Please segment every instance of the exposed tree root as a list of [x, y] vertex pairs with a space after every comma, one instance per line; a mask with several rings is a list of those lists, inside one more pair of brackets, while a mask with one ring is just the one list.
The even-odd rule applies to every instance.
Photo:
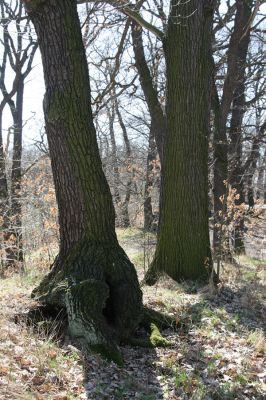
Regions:
[[83, 351], [85, 356], [91, 350], [98, 352], [106, 358], [111, 359], [121, 365], [122, 359], [118, 346], [120, 342], [128, 338], [134, 332], [140, 321], [142, 314], [142, 295], [138, 285], [137, 276], [133, 266], [122, 249], [118, 245], [106, 246], [96, 243], [85, 242], [72, 250], [69, 256], [61, 261], [57, 259], [56, 263], [51, 271], [34, 291], [32, 296], [42, 303], [56, 309], [61, 308], [66, 310], [68, 321], [68, 330], [70, 335]]

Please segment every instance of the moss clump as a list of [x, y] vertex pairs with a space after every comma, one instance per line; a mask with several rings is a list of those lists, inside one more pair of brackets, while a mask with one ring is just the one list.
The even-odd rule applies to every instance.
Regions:
[[166, 347], [170, 345], [170, 342], [162, 336], [158, 327], [153, 323], [151, 323], [150, 328], [151, 332], [150, 337], [150, 341], [154, 348], [155, 347]]
[[156, 323], [151, 323], [149, 327], [150, 334], [148, 339], [137, 338], [133, 337], [128, 340], [127, 343], [133, 346], [144, 347], [148, 348], [163, 347], [167, 347], [171, 345], [171, 342], [164, 338], [161, 334], [159, 328], [154, 324]]

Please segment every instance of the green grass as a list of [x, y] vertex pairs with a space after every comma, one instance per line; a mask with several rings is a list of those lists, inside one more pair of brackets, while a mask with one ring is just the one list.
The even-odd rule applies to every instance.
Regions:
[[189, 377], [186, 372], [182, 371], [177, 371], [175, 375], [175, 384], [176, 388], [179, 388], [187, 385], [189, 381]]
[[250, 257], [246, 255], [240, 255], [239, 258], [240, 263], [244, 265], [246, 265], [252, 267], [256, 267], [263, 263], [264, 262], [265, 264], [266, 260], [263, 260], [255, 258]]
[[135, 266], [141, 268], [139, 267], [144, 267], [144, 254], [143, 252], [140, 252], [132, 254], [130, 258], [131, 258], [131, 260]]
[[142, 229], [136, 228], [117, 228], [116, 231], [117, 236], [119, 241], [120, 241], [139, 240], [144, 238], [145, 234], [145, 233]]

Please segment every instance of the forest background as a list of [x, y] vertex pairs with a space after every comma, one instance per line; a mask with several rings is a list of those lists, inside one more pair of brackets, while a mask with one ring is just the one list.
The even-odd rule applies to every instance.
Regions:
[[[119, 13], [125, 4], [115, 7], [97, 2], [82, 4], [79, 9], [83, 41], [90, 70], [92, 107], [102, 165], [111, 190], [116, 216], [116, 224], [121, 240], [138, 238], [135, 247], [133, 243], [125, 244], [128, 254], [133, 256], [141, 279], [154, 280], [154, 276], [147, 274], [156, 246], [156, 233], [161, 220], [159, 215], [161, 159], [158, 132], [164, 130], [166, 93], [165, 60], [161, 41], [157, 29], [166, 32], [169, 3], [155, 1], [151, 4], [142, 4], [142, 14], [146, 22], [142, 29], [132, 22], [127, 13]], [[208, 171], [209, 225], [215, 271], [222, 276], [228, 267], [240, 268], [246, 279], [250, 272], [251, 278], [260, 282], [265, 263], [266, 240], [265, 223], [266, 176], [265, 123], [265, 25], [264, 6], [258, 2], [221, 2], [215, 10], [212, 43], [212, 57], [209, 61], [211, 90], [210, 123], [206, 163]], [[1, 211], [1, 274], [5, 277], [17, 276], [34, 277], [34, 283], [47, 271], [57, 253], [59, 240], [57, 205], [44, 126], [40, 114], [43, 85], [42, 80], [41, 62], [34, 30], [19, 1], [1, 1], [1, 76], [0, 83], [2, 96], [0, 105], [1, 129], [0, 177]], [[199, 195], [187, 180], [181, 190], [189, 197]], [[165, 266], [167, 274], [174, 277], [175, 273]], [[188, 278], [179, 271], [178, 281]], [[187, 159], [193, 161], [194, 153], [190, 156], [188, 150]], [[179, 220], [178, 214], [169, 217]], [[177, 166], [173, 158], [173, 170]], [[196, 224], [190, 230], [198, 229]]]

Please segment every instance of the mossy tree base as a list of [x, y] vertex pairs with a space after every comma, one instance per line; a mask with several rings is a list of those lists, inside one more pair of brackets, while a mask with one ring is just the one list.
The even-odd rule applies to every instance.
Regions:
[[143, 309], [142, 319], [139, 326], [143, 327], [148, 334], [148, 337], [144, 338], [135, 337], [131, 337], [127, 340], [127, 344], [129, 344], [133, 346], [150, 348], [161, 347], [167, 347], [173, 344], [161, 335], [160, 329], [167, 329], [176, 330], [178, 327], [178, 325], [175, 318], [166, 314], [159, 312], [144, 306]]
[[99, 352], [105, 357], [121, 364], [122, 360], [118, 347], [119, 342], [127, 339], [139, 324], [142, 314], [142, 294], [139, 287], [135, 269], [118, 243], [107, 246], [97, 243], [84, 242], [83, 245], [77, 245], [63, 261], [58, 257], [51, 271], [33, 292], [33, 297], [44, 303], [57, 309], [62, 307], [67, 311], [69, 332], [71, 336], [82, 348], [85, 354], [91, 350]]

